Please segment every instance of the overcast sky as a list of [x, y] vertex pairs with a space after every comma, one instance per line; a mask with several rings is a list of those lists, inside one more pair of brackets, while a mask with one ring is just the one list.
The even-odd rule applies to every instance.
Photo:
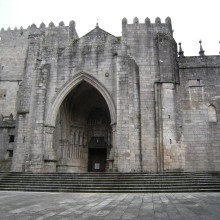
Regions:
[[182, 42], [182, 47], [186, 55], [198, 55], [199, 49], [199, 40], [201, 39], [203, 43], [203, 47], [206, 55], [218, 55], [220, 50], [220, 0], [184, 0], [182, 1], [176, 0], [93, 0], [0, 0], [0, 28], [6, 29], [10, 26], [11, 28], [23, 26], [25, 29], [34, 22], [38, 27], [43, 21], [47, 26], [52, 20], [56, 26], [60, 21], [64, 21], [67, 26], [72, 19], [76, 22], [76, 29], [80, 37], [84, 35], [95, 27], [98, 18], [99, 27], [116, 36], [121, 36], [121, 21], [125, 16], [128, 20], [128, 23], [132, 23], [134, 17], [139, 17], [139, 23], [144, 23], [145, 18], [148, 16], [153, 24], [157, 15], [164, 23], [167, 16], [171, 17], [174, 33], [174, 37], [177, 42]]

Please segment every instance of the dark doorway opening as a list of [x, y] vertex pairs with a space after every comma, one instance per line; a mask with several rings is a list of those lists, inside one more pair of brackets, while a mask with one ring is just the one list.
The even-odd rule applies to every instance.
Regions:
[[107, 149], [107, 147], [106, 142], [105, 142], [103, 137], [92, 137], [89, 144], [88, 165], [88, 171], [91, 172], [105, 172], [106, 170]]
[[91, 172], [105, 172], [106, 170], [106, 163], [107, 149], [95, 149], [91, 148], [90, 150], [89, 148], [89, 164], [88, 171]]

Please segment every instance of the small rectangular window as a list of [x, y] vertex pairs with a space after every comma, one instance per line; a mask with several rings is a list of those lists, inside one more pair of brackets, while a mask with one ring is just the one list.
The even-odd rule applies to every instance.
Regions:
[[13, 150], [7, 150], [8, 156], [10, 158], [14, 157], [13, 156]]
[[9, 135], [9, 143], [13, 143], [14, 141], [14, 135]]

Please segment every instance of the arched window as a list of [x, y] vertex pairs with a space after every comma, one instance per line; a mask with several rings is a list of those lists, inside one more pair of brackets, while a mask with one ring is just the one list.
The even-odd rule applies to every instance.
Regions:
[[208, 107], [208, 121], [211, 122], [217, 122], [217, 117], [216, 110], [215, 106], [211, 105]]

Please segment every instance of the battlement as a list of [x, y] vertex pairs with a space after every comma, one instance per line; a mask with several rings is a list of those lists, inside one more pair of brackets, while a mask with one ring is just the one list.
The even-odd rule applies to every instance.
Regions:
[[128, 24], [127, 19], [125, 18], [122, 19], [122, 35], [124, 36], [126, 32], [126, 29], [130, 29], [137, 28], [144, 30], [151, 30], [155, 32], [164, 32], [168, 33], [172, 35], [173, 32], [172, 27], [172, 23], [170, 17], [168, 17], [165, 19], [165, 23], [161, 23], [161, 20], [158, 16], [155, 20], [155, 23], [151, 23], [151, 22], [150, 18], [147, 17], [144, 22], [145, 23], [139, 23], [139, 19], [136, 17], [135, 17], [132, 24]]
[[35, 29], [43, 29], [47, 28], [50, 29], [64, 27], [64, 28], [69, 27], [75, 28], [75, 23], [74, 21], [70, 21], [69, 26], [65, 26], [64, 22], [62, 21], [60, 21], [58, 26], [54, 26], [56, 25], [52, 22], [49, 23], [47, 27], [43, 22], [38, 26], [40, 27], [37, 27], [37, 25], [33, 23], [32, 25], [29, 25], [27, 29], [25, 29], [21, 26], [20, 28], [15, 27], [14, 29], [11, 29], [11, 27], [7, 27], [9, 28], [6, 30], [3, 28], [2, 28], [0, 33], [11, 32], [16, 32], [23, 33], [21, 32], [26, 31], [30, 30], [28, 31]]
[[71, 34], [78, 38], [78, 36], [75, 29], [75, 23], [74, 21], [70, 21], [69, 26], [65, 26], [64, 22], [62, 20], [57, 27], [53, 22], [51, 22], [49, 23], [47, 27], [43, 22], [37, 28], [37, 25], [33, 24], [27, 27], [29, 28], [25, 29], [21, 26], [20, 28], [15, 27], [14, 29], [11, 29], [9, 26], [7, 30], [6, 30], [3, 28], [1, 29], [0, 34], [0, 41], [1, 41], [8, 38], [8, 37], [13, 38], [18, 38], [25, 37], [25, 38], [30, 34], [38, 34], [53, 32], [59, 32], [59, 30], [63, 32], [66, 32]]

